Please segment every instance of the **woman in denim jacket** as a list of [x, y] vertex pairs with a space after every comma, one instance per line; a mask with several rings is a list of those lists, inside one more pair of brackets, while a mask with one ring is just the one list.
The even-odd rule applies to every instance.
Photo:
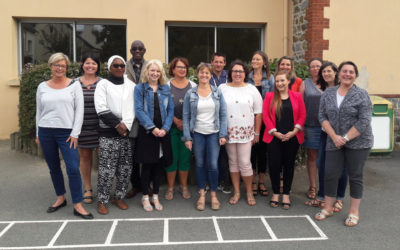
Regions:
[[[274, 77], [270, 72], [269, 67], [269, 63], [267, 55], [262, 51], [257, 51], [253, 53], [251, 64], [253, 68], [249, 74], [248, 83], [254, 85], [260, 93], [264, 99], [266, 93], [273, 91], [275, 82]], [[267, 164], [267, 144], [261, 140], [252, 146], [251, 155], [251, 161], [253, 170], [253, 174], [252, 187], [253, 195], [257, 195], [259, 193], [263, 196], [267, 196], [269, 193], [265, 185], [264, 180]], [[265, 126], [262, 122], [262, 124], [260, 132], [261, 136], [265, 130]], [[257, 172], [258, 174], [258, 183], [257, 180]]]
[[218, 160], [220, 145], [226, 144], [227, 130], [226, 105], [221, 91], [209, 84], [212, 73], [211, 65], [201, 62], [197, 68], [197, 73], [199, 80], [199, 85], [189, 90], [185, 96], [183, 110], [183, 139], [187, 148], [192, 151], [193, 142], [194, 140], [194, 151], [196, 163], [196, 174], [198, 187], [200, 190], [200, 197], [197, 203], [197, 209], [201, 211], [205, 209], [205, 185], [208, 180], [211, 188], [211, 209], [216, 210], [220, 209], [220, 204], [217, 198], [216, 194], [218, 183]]
[[142, 163], [141, 180], [142, 191], [143, 193], [142, 204], [145, 211], [152, 211], [153, 209], [150, 203], [148, 192], [149, 182], [153, 181], [153, 194], [152, 201], [156, 210], [161, 211], [163, 208], [158, 199], [160, 177], [164, 167], [169, 166], [172, 162], [172, 156], [171, 141], [169, 133], [173, 119], [174, 107], [169, 87], [166, 83], [166, 78], [161, 61], [153, 59], [148, 62], [142, 74], [140, 82], [135, 89], [134, 94], [134, 99], [135, 113], [140, 123], [137, 144], [141, 146], [136, 148], [137, 162]]

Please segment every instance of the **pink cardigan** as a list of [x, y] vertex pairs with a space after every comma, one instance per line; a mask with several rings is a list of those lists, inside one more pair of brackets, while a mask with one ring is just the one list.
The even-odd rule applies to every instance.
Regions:
[[[302, 97], [300, 93], [289, 90], [289, 97], [292, 105], [294, 122], [296, 127], [301, 130], [296, 134], [299, 144], [302, 144], [304, 141], [304, 135], [303, 128], [306, 118], [306, 114], [305, 105]], [[273, 135], [270, 134], [276, 130], [275, 110], [274, 106], [270, 112], [270, 105], [273, 100], [274, 96], [274, 92], [270, 92], [266, 94], [263, 105], [263, 120], [266, 127], [263, 137], [263, 142], [270, 143], [273, 139]]]

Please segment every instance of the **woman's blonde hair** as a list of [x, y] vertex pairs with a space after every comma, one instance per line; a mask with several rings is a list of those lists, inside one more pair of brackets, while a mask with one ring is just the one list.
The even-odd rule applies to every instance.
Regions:
[[59, 52], [52, 54], [49, 59], [48, 61], [48, 65], [49, 67], [53, 64], [59, 61], [64, 60], [66, 61], [67, 67], [68, 68], [70, 64], [70, 60], [69, 60], [68, 56], [63, 53]]
[[161, 61], [157, 59], [153, 59], [149, 61], [148, 61], [142, 73], [141, 74], [141, 78], [139, 82], [140, 83], [145, 83], [149, 81], [149, 67], [154, 64], [155, 65], [160, 69], [161, 75], [159, 81], [159, 82], [161, 85], [165, 85], [167, 81], [167, 79], [163, 65]]
[[200, 71], [206, 68], [206, 70], [207, 68], [212, 75], [213, 70], [212, 72], [212, 65], [210, 63], [206, 63], [202, 62], [197, 66], [196, 73], [197, 74], [199, 74]]

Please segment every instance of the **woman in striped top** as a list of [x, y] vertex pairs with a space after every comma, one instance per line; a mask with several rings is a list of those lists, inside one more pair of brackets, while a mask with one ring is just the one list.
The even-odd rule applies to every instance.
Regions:
[[80, 160], [80, 168], [85, 187], [83, 201], [86, 203], [92, 203], [93, 199], [91, 181], [92, 155], [94, 149], [98, 148], [99, 144], [98, 139], [99, 135], [97, 129], [98, 129], [99, 121], [94, 104], [94, 94], [98, 81], [102, 79], [98, 75], [100, 71], [100, 63], [98, 57], [92, 54], [85, 55], [82, 61], [81, 70], [82, 76], [78, 79], [81, 85], [84, 97], [84, 118], [80, 135], [78, 141]]

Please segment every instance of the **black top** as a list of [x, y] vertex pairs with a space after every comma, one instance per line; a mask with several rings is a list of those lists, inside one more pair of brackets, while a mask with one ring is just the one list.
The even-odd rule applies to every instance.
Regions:
[[262, 86], [260, 85], [261, 86], [256, 86], [256, 87], [262, 97]]
[[162, 125], [162, 121], [160, 108], [159, 104], [158, 95], [156, 91], [154, 94], [154, 116], [153, 121], [156, 127], [160, 129], [161, 129]]
[[293, 112], [292, 105], [289, 97], [288, 99], [284, 100], [282, 100], [281, 119], [279, 121], [277, 116], [275, 119], [276, 119], [276, 127], [277, 131], [283, 134], [285, 134], [293, 130], [294, 126]]

